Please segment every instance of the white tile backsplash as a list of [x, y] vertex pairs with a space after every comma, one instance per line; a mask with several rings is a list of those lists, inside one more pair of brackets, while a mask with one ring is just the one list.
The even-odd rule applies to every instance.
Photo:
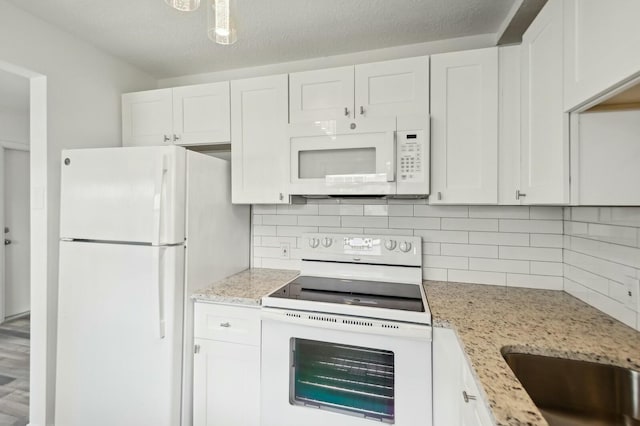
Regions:
[[[303, 232], [356, 233], [421, 236], [423, 243], [423, 275], [425, 279], [504, 285], [512, 284], [522, 286], [544, 287], [545, 283], [551, 288], [557, 288], [557, 277], [562, 277], [562, 225], [563, 213], [561, 207], [493, 206], [434, 206], [425, 204], [424, 200], [309, 200], [308, 205], [274, 206], [254, 206], [253, 215], [255, 240], [254, 245], [254, 265], [265, 267], [299, 268], [299, 257], [305, 243], [300, 237]], [[290, 244], [290, 259], [280, 258], [280, 242]], [[500, 230], [501, 221], [511, 221], [518, 230], [514, 232]], [[507, 273], [524, 275], [533, 274], [537, 277], [530, 280], [507, 278]]]
[[[356, 233], [421, 236], [423, 243], [423, 278], [433, 280], [564, 290], [640, 331], [640, 308], [638, 300], [640, 272], [640, 207], [566, 207], [490, 206], [434, 206], [426, 204], [424, 200], [311, 200], [305, 205], [253, 205], [253, 267], [300, 269], [300, 253], [306, 243], [300, 236], [305, 232]], [[289, 258], [280, 258], [282, 242], [290, 245]]]
[[564, 290], [630, 326], [640, 330], [640, 307], [637, 302], [640, 290], [635, 284], [640, 273], [640, 208], [632, 207], [572, 207], [565, 209], [564, 218], [565, 239], [563, 260], [564, 264]]

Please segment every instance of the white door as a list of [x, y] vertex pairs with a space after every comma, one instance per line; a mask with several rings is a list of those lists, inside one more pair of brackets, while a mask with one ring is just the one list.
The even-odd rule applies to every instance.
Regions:
[[289, 75], [290, 117], [290, 123], [305, 123], [320, 121], [355, 118], [354, 107], [354, 66], [342, 67], [294, 73]]
[[172, 104], [172, 89], [161, 89], [150, 91], [122, 94], [122, 128], [123, 146], [159, 146], [172, 144], [173, 135]]
[[288, 87], [287, 74], [234, 81], [231, 82], [232, 132], [231, 148], [232, 152], [232, 203], [249, 204], [289, 203], [287, 182], [289, 169], [289, 150], [287, 137]]
[[550, 0], [544, 7], [523, 36], [521, 56], [522, 60], [521, 123], [522, 134], [521, 143], [521, 193], [526, 194], [523, 199], [524, 204], [561, 204], [568, 203], [569, 191], [569, 158], [568, 121], [563, 108], [563, 0]]
[[359, 65], [355, 66], [355, 99], [356, 115], [363, 118], [370, 117], [393, 117], [405, 115], [420, 115], [426, 117], [429, 113], [429, 57], [425, 56]]
[[431, 58], [432, 165], [432, 183], [430, 204], [497, 204], [498, 80], [498, 48], [483, 49], [434, 55]]
[[66, 150], [62, 152], [60, 237], [65, 238], [161, 244], [178, 244], [184, 242], [185, 228], [185, 148], [172, 147], [139, 147]]
[[174, 140], [177, 145], [228, 143], [230, 139], [230, 116], [229, 81], [224, 82], [173, 88], [173, 124]]
[[203, 339], [196, 339], [197, 352], [194, 356], [194, 426], [260, 426], [260, 347]]
[[4, 263], [5, 267], [4, 277], [5, 287], [5, 317], [8, 317], [30, 311], [30, 231], [29, 222], [30, 218], [29, 197], [30, 192], [29, 175], [29, 152], [7, 149], [4, 153], [4, 213], [5, 221], [4, 225], [5, 255]]
[[184, 246], [158, 247], [63, 241], [60, 245], [55, 424], [67, 426], [136, 426], [140, 425], [173, 426], [180, 424], [182, 350]]

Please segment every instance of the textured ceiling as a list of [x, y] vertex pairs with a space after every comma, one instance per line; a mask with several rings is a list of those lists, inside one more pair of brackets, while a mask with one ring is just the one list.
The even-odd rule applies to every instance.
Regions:
[[237, 0], [237, 12], [238, 42], [231, 46], [218, 46], [206, 38], [206, 0], [196, 12], [186, 13], [174, 10], [160, 0], [10, 0], [15, 5], [73, 34], [159, 78], [214, 71], [341, 54], [365, 50], [482, 34], [496, 33], [517, 0]]
[[27, 113], [29, 109], [29, 80], [26, 78], [0, 70], [0, 111], [4, 112], [23, 113]]

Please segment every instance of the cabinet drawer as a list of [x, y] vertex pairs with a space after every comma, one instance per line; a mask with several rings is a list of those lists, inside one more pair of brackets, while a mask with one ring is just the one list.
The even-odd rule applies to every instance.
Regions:
[[260, 345], [260, 309], [256, 308], [237, 307], [225, 305], [204, 303], [196, 303], [195, 306], [194, 334], [195, 338], [199, 338], [252, 345]]

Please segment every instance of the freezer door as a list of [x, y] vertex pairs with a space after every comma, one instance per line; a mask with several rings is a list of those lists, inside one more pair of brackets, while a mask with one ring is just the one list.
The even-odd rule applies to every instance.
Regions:
[[185, 228], [184, 209], [186, 150], [180, 147], [120, 147], [110, 148], [66, 150], [62, 152], [61, 191], [61, 238], [125, 242], [151, 243], [155, 245], [184, 243]]
[[138, 426], [142, 425], [175, 426], [180, 424], [183, 307], [184, 246], [158, 247], [62, 241], [60, 245], [60, 261], [55, 424], [62, 426]]

